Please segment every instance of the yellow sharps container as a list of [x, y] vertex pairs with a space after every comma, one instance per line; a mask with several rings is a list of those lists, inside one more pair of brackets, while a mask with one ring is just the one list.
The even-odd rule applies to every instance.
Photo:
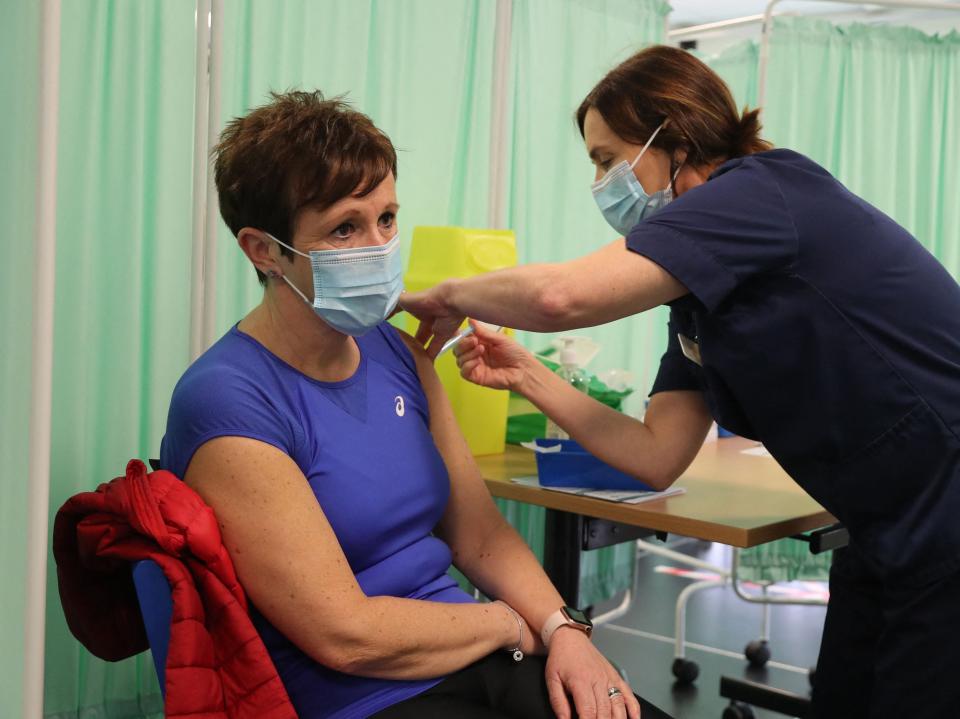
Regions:
[[[406, 291], [415, 292], [429, 288], [448, 278], [463, 278], [516, 265], [517, 259], [514, 232], [505, 230], [469, 229], [457, 227], [419, 226], [414, 228], [405, 285]], [[456, 418], [474, 455], [499, 453], [504, 451], [508, 402], [508, 391], [479, 387], [461, 378], [452, 351], [437, 359], [436, 369], [453, 406]], [[406, 315], [406, 330], [413, 335], [418, 325], [416, 318]]]

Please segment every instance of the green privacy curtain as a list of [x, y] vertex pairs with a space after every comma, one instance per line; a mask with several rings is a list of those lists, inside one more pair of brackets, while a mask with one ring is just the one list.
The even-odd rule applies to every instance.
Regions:
[[[194, 73], [194, 2], [190, 0], [151, 2], [80, 0], [62, 4], [58, 197], [51, 479], [51, 514], [70, 496], [121, 474], [128, 458], [156, 456], [172, 388], [188, 361]], [[136, 716], [161, 710], [156, 677], [148, 653], [114, 665], [95, 659], [69, 635], [60, 606], [52, 558], [48, 570], [45, 713], [48, 717], [93, 719]]]
[[712, 57], [702, 57], [699, 53], [695, 53], [723, 78], [729, 87], [740, 110], [747, 106], [751, 108], [757, 105], [758, 83], [759, 46], [755, 41], [745, 40], [727, 48], [717, 55]]
[[[328, 97], [344, 95], [388, 134], [398, 150], [399, 225], [405, 254], [415, 225], [447, 225], [486, 226], [490, 180], [490, 110], [492, 95], [495, 3], [484, 0], [358, 0], [344, 3], [340, 0], [237, 0], [227, 3], [224, 29], [222, 111], [223, 122], [267, 101], [269, 90], [320, 89]], [[252, 269], [221, 220], [218, 237], [217, 328], [221, 334], [261, 300], [262, 292]]]
[[0, 26], [0, 68], [0, 97], [6, 98], [0, 118], [0, 214], [4, 221], [3, 262], [0, 266], [0, 332], [4, 342], [0, 354], [0, 456], [3, 460], [0, 485], [0, 564], [5, 575], [0, 590], [0, 703], [6, 716], [19, 716], [22, 710], [25, 599], [24, 595], [27, 522], [29, 423], [31, 404], [32, 283], [38, 112], [38, 64], [40, 49], [40, 6], [35, 3], [15, 3], [5, 8]]

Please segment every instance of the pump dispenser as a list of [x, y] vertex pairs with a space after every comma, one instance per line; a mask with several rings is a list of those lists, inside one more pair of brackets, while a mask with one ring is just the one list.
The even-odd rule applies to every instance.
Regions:
[[[577, 390], [584, 393], [588, 393], [589, 378], [586, 372], [579, 366], [577, 354], [573, 345], [575, 339], [568, 337], [561, 338], [562, 346], [559, 354], [560, 366], [557, 370], [558, 375]], [[546, 437], [550, 439], [569, 439], [569, 434], [561, 428], [548, 417], [546, 429]]]

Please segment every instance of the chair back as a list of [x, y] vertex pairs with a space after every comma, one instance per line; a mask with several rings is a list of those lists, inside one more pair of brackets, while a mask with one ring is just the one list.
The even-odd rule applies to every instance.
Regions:
[[149, 559], [136, 562], [133, 568], [133, 578], [137, 596], [160, 686], [161, 693], [165, 698], [165, 666], [170, 640], [170, 628], [173, 607], [171, 591], [168, 581], [157, 563]]

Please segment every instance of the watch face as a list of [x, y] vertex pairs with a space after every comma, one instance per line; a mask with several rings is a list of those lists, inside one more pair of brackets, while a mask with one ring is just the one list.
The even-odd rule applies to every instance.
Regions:
[[592, 622], [583, 612], [578, 609], [567, 606], [564, 607], [564, 611], [570, 619], [577, 623], [592, 627]]

